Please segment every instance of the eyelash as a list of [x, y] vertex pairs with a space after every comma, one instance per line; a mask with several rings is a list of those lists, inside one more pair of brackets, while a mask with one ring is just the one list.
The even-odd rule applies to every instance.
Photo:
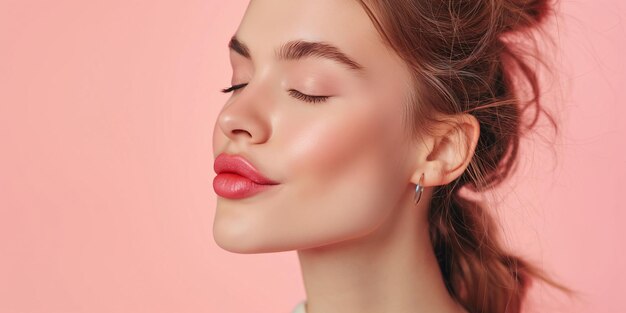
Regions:
[[[317, 103], [326, 101], [331, 96], [313, 96], [304, 94], [294, 89], [290, 89], [289, 92], [294, 98], [307, 102], [313, 103]], [[240, 84], [231, 86], [227, 88], [225, 88], [221, 90], [223, 93], [227, 93], [232, 92], [243, 87], [248, 84], [243, 83], [245, 84]]]

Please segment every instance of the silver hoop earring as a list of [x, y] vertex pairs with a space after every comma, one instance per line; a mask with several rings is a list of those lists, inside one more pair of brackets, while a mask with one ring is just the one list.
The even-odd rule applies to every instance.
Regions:
[[416, 186], [414, 198], [415, 205], [416, 204], [420, 201], [423, 190], [424, 189], [423, 184], [424, 175], [423, 172], [418, 183]]

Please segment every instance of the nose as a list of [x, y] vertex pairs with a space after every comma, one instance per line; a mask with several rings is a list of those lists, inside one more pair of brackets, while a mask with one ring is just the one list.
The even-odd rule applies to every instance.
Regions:
[[233, 142], [246, 142], [249, 144], [258, 144], [267, 141], [271, 131], [271, 126], [269, 120], [269, 113], [260, 106], [261, 103], [249, 94], [242, 92], [238, 95], [232, 97], [237, 97], [223, 108], [218, 117], [217, 122], [222, 132]]

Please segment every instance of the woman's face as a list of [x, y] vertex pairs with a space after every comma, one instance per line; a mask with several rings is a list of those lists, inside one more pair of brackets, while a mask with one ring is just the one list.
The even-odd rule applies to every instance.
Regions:
[[[256, 0], [251, 2], [235, 35], [240, 44], [229, 50], [233, 73], [231, 85], [246, 84], [231, 95], [219, 115], [214, 129], [213, 146], [214, 158], [221, 154], [241, 155], [265, 176], [279, 183], [247, 197], [237, 198], [218, 196], [213, 234], [218, 245], [227, 250], [240, 253], [274, 252], [315, 247], [365, 235], [379, 226], [406, 193], [412, 173], [403, 125], [403, 105], [408, 91], [409, 74], [403, 62], [383, 42], [365, 11], [356, 0]], [[325, 101], [309, 102], [300, 95], [329, 96]], [[317, 41], [328, 46], [311, 45]]]

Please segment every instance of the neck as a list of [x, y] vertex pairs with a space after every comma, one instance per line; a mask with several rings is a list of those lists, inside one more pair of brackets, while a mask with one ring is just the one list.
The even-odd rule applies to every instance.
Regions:
[[395, 210], [383, 224], [373, 232], [365, 236], [328, 245], [298, 251], [305, 289], [307, 294], [306, 307], [307, 313], [335, 312], [350, 313], [390, 312], [399, 313], [433, 312], [456, 313], [465, 311], [454, 300], [447, 291], [430, 241], [426, 214], [429, 196], [425, 192], [419, 207], [407, 202], [399, 210]]

